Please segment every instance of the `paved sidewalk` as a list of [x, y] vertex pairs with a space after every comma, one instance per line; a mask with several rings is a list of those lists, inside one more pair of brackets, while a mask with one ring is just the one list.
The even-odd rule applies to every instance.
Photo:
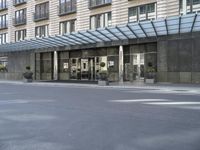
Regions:
[[13, 84], [22, 85], [43, 86], [61, 87], [66, 87], [70, 86], [77, 87], [86, 87], [91, 88], [89, 87], [96, 88], [133, 88], [150, 89], [164, 89], [181, 90], [193, 90], [197, 91], [197, 89], [200, 93], [200, 84], [181, 84], [163, 83], [150, 84], [138, 83], [127, 83], [129, 82], [121, 83], [110, 83], [110, 85], [108, 86], [100, 86], [96, 84], [92, 84], [74, 83], [67, 83], [47, 82], [43, 82], [35, 81], [31, 83], [27, 83], [23, 81], [18, 81], [4, 80], [0, 80], [0, 84]]

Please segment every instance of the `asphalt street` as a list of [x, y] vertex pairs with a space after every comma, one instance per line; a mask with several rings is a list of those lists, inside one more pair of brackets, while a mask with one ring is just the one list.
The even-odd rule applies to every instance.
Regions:
[[44, 85], [46, 86], [24, 84], [18, 85], [2, 83], [0, 85], [0, 150], [200, 150], [200, 92], [193, 90], [176, 90], [168, 88], [157, 89], [151, 88], [124, 88], [89, 87], [68, 86], [62, 87]]

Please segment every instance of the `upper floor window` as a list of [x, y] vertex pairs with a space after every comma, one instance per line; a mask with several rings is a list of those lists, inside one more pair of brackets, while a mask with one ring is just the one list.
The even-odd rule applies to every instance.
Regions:
[[39, 4], [35, 6], [35, 10], [34, 19], [36, 21], [45, 20], [43, 19], [48, 19], [49, 17], [49, 2], [44, 2], [46, 3]]
[[111, 4], [112, 2], [112, 0], [90, 0], [89, 6], [92, 7], [96, 7], [108, 4]]
[[0, 44], [4, 44], [8, 42], [8, 33], [2, 33], [4, 34], [0, 34]]
[[180, 4], [179, 2], [180, 6], [179, 5], [180, 10], [180, 14], [186, 13], [190, 13], [199, 12], [200, 10], [200, 0], [186, 0], [186, 7], [185, 5], [186, 10], [183, 10], [184, 6], [183, 7], [184, 3], [184, 0], [180, 0]]
[[42, 25], [44, 26], [39, 26], [35, 28], [35, 37], [47, 37], [49, 34], [48, 29], [49, 31], [48, 26], [49, 25]]
[[13, 0], [13, 5], [18, 5], [26, 3], [27, 0]]
[[8, 8], [7, 7], [7, 0], [0, 0], [0, 10]]
[[60, 0], [59, 9], [59, 15], [68, 14], [69, 13], [76, 12], [76, 6], [77, 0]]
[[152, 20], [156, 19], [157, 12], [156, 11], [156, 3], [150, 3], [152, 4], [147, 4], [143, 5], [130, 8], [129, 9], [129, 22], [141, 21], [146, 20]]
[[16, 42], [21, 40], [25, 40], [26, 36], [26, 29], [22, 30], [15, 31], [15, 40]]
[[98, 14], [90, 17], [90, 28], [93, 29], [107, 27], [112, 25], [112, 21], [111, 12], [106, 12], [108, 13]]
[[22, 9], [15, 12], [14, 26], [15, 25], [19, 25], [27, 23], [26, 22], [26, 8], [24, 9]]
[[7, 25], [9, 24], [7, 24], [8, 20], [8, 15], [6, 13], [5, 15], [1, 15], [0, 18], [0, 29], [4, 29], [8, 27]]
[[75, 32], [76, 24], [76, 20], [69, 20], [71, 21], [60, 22], [60, 34], [63, 34], [68, 33]]

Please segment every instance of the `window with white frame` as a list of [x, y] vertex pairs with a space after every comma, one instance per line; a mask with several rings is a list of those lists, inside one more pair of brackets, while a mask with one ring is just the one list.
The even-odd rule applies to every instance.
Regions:
[[107, 27], [112, 25], [112, 19], [111, 12], [107, 12], [107, 13], [98, 14], [90, 17], [90, 29], [95, 29], [100, 28]]
[[0, 44], [4, 44], [8, 42], [8, 33], [2, 33], [4, 34], [0, 34]]
[[42, 25], [44, 26], [39, 26], [35, 28], [35, 37], [47, 37], [49, 34], [48, 29], [48, 25]]
[[157, 18], [156, 3], [149, 3], [151, 4], [147, 4], [139, 6], [129, 8], [129, 22], [133, 22], [147, 20], [153, 20]]
[[184, 0], [180, 0], [179, 2], [180, 14], [183, 14], [183, 10], [184, 6], [182, 5], [186, 4], [186, 8], [185, 6], [186, 10], [185, 9], [186, 13], [192, 13], [199, 12], [200, 10], [200, 0], [186, 0], [186, 3], [184, 3]]
[[7, 28], [8, 16], [7, 14], [3, 14], [5, 15], [1, 15], [0, 18], [0, 29]]
[[60, 22], [60, 33], [61, 35], [67, 33], [75, 32], [76, 28], [76, 20], [70, 20], [68, 21]]
[[26, 29], [22, 30], [15, 31], [15, 40], [16, 42], [21, 40], [25, 40], [26, 36]]

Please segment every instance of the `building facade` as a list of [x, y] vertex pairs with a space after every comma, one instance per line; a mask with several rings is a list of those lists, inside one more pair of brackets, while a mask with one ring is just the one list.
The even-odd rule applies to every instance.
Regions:
[[[153, 68], [156, 73], [156, 80], [159, 82], [200, 83], [200, 62], [198, 58], [200, 53], [199, 46], [199, 30], [192, 31], [196, 24], [192, 24], [192, 30], [188, 32], [183, 32], [183, 34], [167, 34], [170, 27], [165, 20], [167, 31], [166, 36], [149, 36], [152, 33], [147, 33], [141, 28], [145, 35], [145, 38], [140, 38], [135, 34], [136, 39], [128, 39], [128, 41], [121, 40], [117, 33], [119, 30], [124, 37], [128, 36], [117, 28], [117, 32], [111, 33], [116, 39], [112, 42], [106, 42], [106, 34], [96, 37], [105, 42], [89, 43], [95, 35], [90, 32], [91, 36], [87, 36], [87, 41], [80, 34], [85, 31], [99, 31], [99, 29], [105, 29], [128, 24], [149, 21], [160, 20], [170, 17], [176, 17], [182, 15], [197, 13], [200, 11], [200, 0], [0, 0], [0, 58], [1, 68], [0, 75], [0, 79], [13, 79], [15, 80], [22, 79], [22, 74], [26, 66], [29, 64], [34, 72], [34, 80], [90, 80], [95, 81], [99, 79], [99, 73], [102, 71], [108, 71], [110, 81], [126, 81], [145, 80], [149, 67]], [[13, 50], [9, 49], [1, 52], [1, 45], [5, 46], [14, 43], [21, 43], [35, 38], [41, 40], [29, 49], [21, 51], [22, 47], [17, 47]], [[64, 42], [57, 38], [56, 44], [51, 37], [66, 35], [74, 35], [69, 39], [65, 38], [66, 42], [74, 42], [72, 47], [59, 46]], [[49, 41], [47, 47], [41, 43]], [[194, 19], [198, 24], [198, 14]], [[101, 62], [105, 63], [105, 67], [100, 66]], [[154, 27], [157, 31], [159, 27]], [[42, 45], [43, 47], [39, 47], [36, 45]], [[133, 29], [132, 33], [136, 33]]]

